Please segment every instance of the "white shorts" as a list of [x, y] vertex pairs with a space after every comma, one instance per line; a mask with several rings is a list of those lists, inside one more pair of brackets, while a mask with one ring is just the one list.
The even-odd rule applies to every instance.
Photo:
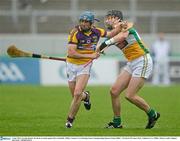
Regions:
[[66, 66], [67, 64], [66, 69], [68, 81], [76, 81], [76, 77], [82, 74], [89, 74], [90, 75], [92, 64], [93, 63], [91, 63], [85, 67], [84, 68], [85, 64], [81, 65], [73, 64], [68, 62], [67, 61]]
[[125, 70], [131, 74], [132, 74], [132, 77], [142, 77], [148, 79], [152, 74], [153, 68], [153, 64], [152, 59], [150, 55], [151, 54], [146, 54], [130, 62], [128, 62], [124, 68], [124, 70]]

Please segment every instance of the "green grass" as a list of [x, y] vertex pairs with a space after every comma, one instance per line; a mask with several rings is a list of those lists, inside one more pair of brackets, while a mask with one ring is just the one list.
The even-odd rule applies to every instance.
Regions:
[[123, 129], [104, 129], [105, 124], [112, 119], [112, 113], [110, 95], [108, 94], [109, 86], [87, 87], [91, 91], [92, 111], [86, 111], [82, 104], [77, 116], [72, 129], [67, 129], [64, 127], [71, 99], [68, 88], [61, 86], [53, 87], [31, 86], [4, 85], [0, 84], [0, 136], [39, 136], [180, 136], [180, 111], [179, 113], [180, 106], [180, 86], [176, 85], [169, 87], [157, 87], [147, 86], [142, 89], [139, 94], [146, 99], [146, 101], [161, 113], [161, 117], [154, 128], [150, 130], [144, 130], [147, 120], [146, 114], [127, 101], [122, 93], [121, 101], [122, 99], [122, 111]]

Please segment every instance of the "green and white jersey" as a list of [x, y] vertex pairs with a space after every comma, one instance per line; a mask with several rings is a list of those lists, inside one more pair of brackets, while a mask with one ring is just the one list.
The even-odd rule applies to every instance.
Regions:
[[129, 61], [131, 61], [139, 57], [145, 55], [143, 54], [149, 53], [149, 51], [145, 46], [145, 45], [141, 39], [139, 35], [135, 29], [135, 27], [134, 29], [133, 27], [128, 30], [129, 32], [129, 33], [128, 37], [122, 42], [124, 43], [120, 43], [116, 45], [120, 48], [127, 59]]

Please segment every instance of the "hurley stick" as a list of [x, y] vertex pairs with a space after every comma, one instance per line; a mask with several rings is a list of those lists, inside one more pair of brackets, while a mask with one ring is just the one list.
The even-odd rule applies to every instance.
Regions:
[[66, 60], [66, 58], [54, 57], [42, 55], [28, 52], [26, 52], [17, 48], [15, 45], [12, 45], [8, 47], [7, 52], [9, 56], [14, 57], [27, 57], [36, 58], [49, 59], [63, 61], [65, 62]]

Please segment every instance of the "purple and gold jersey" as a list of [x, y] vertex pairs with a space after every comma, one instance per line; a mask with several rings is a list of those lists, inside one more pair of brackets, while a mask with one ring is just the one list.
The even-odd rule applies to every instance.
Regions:
[[[75, 50], [79, 53], [84, 54], [91, 54], [95, 52], [96, 48], [96, 46], [100, 38], [100, 37], [104, 37], [106, 36], [106, 32], [105, 30], [101, 28], [93, 27], [91, 31], [87, 33], [82, 32], [79, 26], [77, 26], [73, 29], [72, 29], [68, 37], [68, 44], [73, 44], [77, 45], [77, 49]], [[92, 59], [82, 58], [72, 58], [67, 56], [67, 61], [74, 64], [83, 64], [87, 63], [87, 62]]]

